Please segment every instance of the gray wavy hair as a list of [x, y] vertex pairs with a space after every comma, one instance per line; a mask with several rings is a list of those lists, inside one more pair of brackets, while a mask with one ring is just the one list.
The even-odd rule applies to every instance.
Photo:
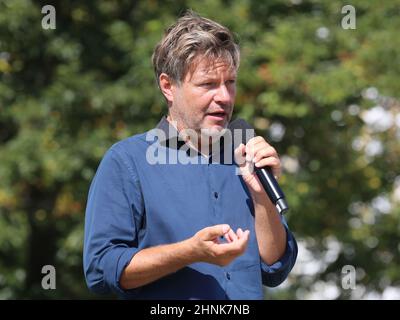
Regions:
[[224, 61], [237, 70], [240, 62], [240, 51], [239, 46], [230, 30], [223, 26], [209, 19], [200, 16], [193, 11], [189, 10], [172, 25], [166, 30], [162, 39], [156, 46], [152, 58], [154, 70], [158, 86], [159, 84], [159, 76], [163, 73], [167, 74], [171, 79], [179, 84], [183, 81], [188, 72], [193, 72], [195, 65], [194, 60], [198, 58], [204, 58], [211, 63], [220, 60]]

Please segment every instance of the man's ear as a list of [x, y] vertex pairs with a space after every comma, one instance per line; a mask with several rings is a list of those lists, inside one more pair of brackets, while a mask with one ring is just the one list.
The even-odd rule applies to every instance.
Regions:
[[172, 80], [167, 74], [163, 73], [161, 73], [159, 77], [159, 84], [162, 94], [164, 95], [168, 102], [172, 104], [173, 100], [173, 87], [174, 85]]

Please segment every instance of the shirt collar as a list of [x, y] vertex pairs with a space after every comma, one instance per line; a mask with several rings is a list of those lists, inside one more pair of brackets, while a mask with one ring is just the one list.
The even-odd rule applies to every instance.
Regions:
[[[163, 146], [170, 148], [176, 149], [180, 149], [186, 142], [179, 138], [179, 134], [176, 128], [167, 120], [166, 116], [163, 116], [155, 128], [164, 132], [165, 140], [159, 140], [159, 143]], [[224, 139], [220, 139], [220, 144], [219, 153], [223, 153], [224, 149]], [[194, 149], [198, 155], [202, 155], [199, 151], [188, 144], [189, 147], [187, 151], [189, 155], [189, 148]], [[209, 159], [211, 162], [212, 155], [210, 155]]]
[[176, 128], [172, 125], [170, 123], [166, 118], [166, 116], [163, 116], [159, 122], [156, 127], [156, 129], [163, 131], [165, 139], [166, 140], [161, 140], [159, 141], [161, 145], [168, 147], [176, 148], [178, 149], [185, 144], [185, 142], [179, 138], [179, 134]]

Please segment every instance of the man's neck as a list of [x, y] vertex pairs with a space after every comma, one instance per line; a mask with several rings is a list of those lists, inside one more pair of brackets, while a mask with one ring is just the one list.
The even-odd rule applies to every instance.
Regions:
[[[184, 142], [192, 148], [204, 156], [208, 158], [212, 154], [213, 148], [217, 143], [214, 140], [214, 145], [212, 137], [202, 137], [201, 133], [193, 130], [187, 131], [191, 133], [195, 132], [196, 136], [189, 135], [182, 132], [187, 128], [180, 128], [178, 122], [172, 119], [172, 118], [169, 114], [166, 118], [169, 123], [176, 129], [181, 138], [183, 138]], [[202, 141], [205, 141], [208, 140], [208, 143], [206, 144]]]

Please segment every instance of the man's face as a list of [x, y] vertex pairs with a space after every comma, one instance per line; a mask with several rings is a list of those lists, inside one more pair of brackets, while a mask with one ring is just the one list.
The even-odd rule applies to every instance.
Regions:
[[184, 80], [181, 84], [172, 85], [172, 89], [173, 100], [170, 109], [170, 118], [178, 123], [178, 130], [187, 129], [192, 129], [199, 133], [202, 129], [206, 129], [209, 134], [220, 132], [224, 128], [226, 128], [231, 118], [233, 109], [236, 92], [236, 70], [229, 68], [229, 65], [223, 61], [217, 61], [214, 63], [210, 64], [204, 59], [195, 59], [196, 66], [193, 72], [188, 72]]

